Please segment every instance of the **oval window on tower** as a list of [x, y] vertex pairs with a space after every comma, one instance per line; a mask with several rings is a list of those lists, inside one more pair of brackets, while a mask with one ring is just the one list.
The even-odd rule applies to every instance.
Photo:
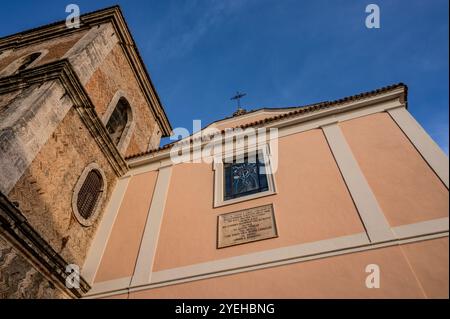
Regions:
[[75, 216], [82, 225], [87, 226], [92, 225], [99, 211], [100, 205], [104, 196], [106, 183], [106, 179], [104, 173], [97, 164], [93, 163], [85, 168], [76, 185], [72, 202], [72, 206]]

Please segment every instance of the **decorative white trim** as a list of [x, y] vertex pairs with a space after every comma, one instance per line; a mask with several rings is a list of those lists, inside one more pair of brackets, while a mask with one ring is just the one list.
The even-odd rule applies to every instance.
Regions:
[[[278, 128], [278, 138], [287, 136], [319, 128], [323, 126], [338, 122], [341, 122], [369, 115], [383, 112], [393, 108], [397, 108], [404, 105], [399, 100], [400, 90], [375, 100], [363, 101], [358, 101], [324, 110], [305, 114], [268, 124], [264, 126], [267, 129], [274, 128]], [[158, 163], [170, 159], [170, 148], [154, 154], [138, 157], [127, 161], [131, 169], [128, 174], [133, 174], [137, 172], [141, 173], [158, 169]], [[229, 138], [239, 138], [239, 133]], [[242, 134], [245, 135], [244, 131]]]
[[381, 248], [427, 240], [435, 239], [449, 236], [448, 232], [446, 233], [436, 234], [413, 238], [411, 239], [400, 240], [376, 244], [364, 245], [362, 246], [346, 248], [332, 252], [296, 258], [288, 260], [280, 261], [268, 264], [257, 265], [252, 267], [247, 267], [243, 269], [235, 269], [217, 273], [211, 273], [194, 277], [160, 283], [137, 287], [130, 287], [127, 292], [135, 292], [145, 290], [152, 289], [199, 280], [230, 275], [248, 271], [252, 271], [281, 266], [308, 261], [325, 258], [338, 256], [346, 254], [361, 252]]
[[7, 66], [0, 71], [0, 77], [3, 77], [13, 75], [23, 63], [25, 58], [26, 58], [32, 54], [36, 53], [40, 53], [40, 56], [33, 61], [26, 69], [32, 68], [34, 66], [45, 56], [48, 54], [49, 50], [47, 49], [40, 49], [42, 50], [37, 50], [19, 57], [13, 61]]
[[125, 99], [125, 100], [129, 107], [129, 111], [127, 115], [127, 123], [123, 131], [119, 142], [117, 146], [118, 150], [123, 154], [125, 153], [128, 146], [131, 140], [131, 136], [134, 131], [136, 123], [135, 116], [136, 113], [132, 104], [126, 93], [122, 90], [118, 90], [113, 97], [108, 106], [105, 112], [102, 117], [102, 123], [106, 126], [120, 99]]
[[106, 291], [111, 291], [118, 290], [118, 287], [122, 287], [119, 289], [124, 289], [124, 292], [127, 292], [128, 290], [127, 288], [125, 289], [123, 287], [128, 287], [131, 279], [131, 277], [121, 277], [121, 278], [95, 283], [95, 284], [89, 292], [88, 295], [93, 295], [105, 292]]
[[[107, 183], [106, 175], [98, 164], [93, 162], [86, 166], [80, 176], [74, 188], [72, 198], [72, 210], [76, 218], [80, 224], [87, 227], [92, 225], [95, 221], [100, 211], [101, 204], [106, 197]], [[89, 173], [94, 170], [99, 172], [102, 178], [103, 183], [102, 187], [101, 194], [97, 200], [95, 206], [91, 215], [86, 219], [79, 213], [77, 205], [77, 201], [79, 192], [85, 181]]]
[[449, 217], [444, 218], [429, 220], [412, 224], [405, 225], [399, 226], [392, 228], [392, 230], [398, 239], [403, 239], [418, 236], [436, 233], [449, 232]]
[[368, 239], [366, 234], [362, 233], [284, 247], [238, 256], [181, 267], [154, 272], [151, 276], [151, 282], [143, 285], [134, 285], [128, 286], [127, 277], [95, 284], [92, 290], [87, 294], [86, 298], [93, 298], [127, 292], [150, 289], [221, 276], [301, 262], [351, 253], [421, 241], [445, 237], [449, 237], [448, 217], [391, 228], [397, 237], [392, 240], [380, 243], [371, 243]]
[[129, 183], [130, 179], [129, 177], [124, 177], [118, 181], [114, 190], [111, 196], [111, 198], [96, 232], [93, 240], [88, 252], [87, 257], [83, 266], [81, 273], [83, 277], [88, 283], [92, 285], [99, 267], [117, 216]]
[[388, 112], [400, 128], [405, 134], [431, 168], [441, 180], [448, 189], [449, 187], [449, 158], [427, 133], [408, 111], [404, 107], [397, 108], [388, 110]]
[[383, 212], [376, 199], [357, 162], [342, 132], [337, 123], [324, 126], [322, 128], [332, 153], [357, 209], [359, 215], [371, 242], [380, 242], [394, 239], [392, 232]]
[[[233, 204], [258, 198], [276, 194], [276, 190], [270, 153], [269, 144], [264, 145], [258, 145], [258, 147], [251, 147], [247, 149], [236, 150], [236, 148], [233, 153], [227, 154], [221, 159], [215, 158], [213, 163], [214, 177], [214, 206], [215, 208], [227, 205]], [[258, 152], [258, 154], [263, 154], [265, 166], [267, 172], [268, 190], [266, 191], [256, 193], [227, 200], [224, 199], [224, 161], [232, 159], [234, 155], [238, 156], [243, 155], [248, 152]]]
[[154, 289], [174, 285], [195, 281], [218, 277], [226, 276], [236, 274], [243, 272], [252, 271], [275, 267], [298, 263], [319, 259], [366, 251], [400, 245], [448, 237], [450, 233], [446, 232], [445, 233], [441, 233], [422, 236], [376, 244], [372, 244], [339, 250], [334, 252], [324, 253], [282, 261], [240, 269], [235, 269], [217, 273], [208, 274], [160, 283], [144, 285], [137, 287], [125, 287], [122, 285], [115, 285], [112, 281], [108, 282], [109, 289], [100, 290], [100, 289], [91, 290], [83, 299], [90, 299], [105, 298], [128, 293]]
[[160, 229], [161, 225], [171, 178], [172, 170], [172, 165], [159, 169], [157, 180], [147, 218], [144, 230], [133, 276], [131, 282], [131, 286], [149, 284], [151, 279], [153, 264], [158, 242]]
[[351, 105], [343, 109], [337, 108], [337, 110], [332, 108], [333, 111], [325, 112], [328, 110], [322, 111], [323, 113], [315, 115], [314, 113], [305, 117], [301, 116], [298, 118], [289, 119], [283, 122], [281, 126], [275, 123], [267, 127], [280, 127], [279, 134], [279, 138], [311, 130], [320, 128], [323, 126], [335, 123], [338, 123], [374, 114], [381, 113], [393, 108], [396, 108], [403, 105], [398, 99], [394, 100], [384, 100], [372, 105], [366, 105], [362, 107], [353, 106]]
[[161, 283], [220, 272], [256, 266], [278, 261], [285, 261], [293, 258], [311, 256], [323, 252], [331, 252], [341, 250], [347, 248], [360, 246], [370, 244], [365, 233], [357, 234], [318, 241], [257, 252], [213, 261], [196, 264], [188, 266], [153, 272], [151, 284], [156, 284]]

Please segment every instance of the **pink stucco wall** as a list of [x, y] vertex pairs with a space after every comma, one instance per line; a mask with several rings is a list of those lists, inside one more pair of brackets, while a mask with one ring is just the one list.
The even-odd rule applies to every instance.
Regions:
[[[212, 164], [183, 164], [174, 166], [160, 233], [154, 267], [155, 271], [239, 255], [264, 250], [364, 232], [364, 230], [349, 194], [321, 130], [312, 130], [304, 133], [284, 137], [279, 140], [279, 166], [274, 178], [278, 194], [218, 208], [213, 208], [213, 188], [214, 180]], [[220, 249], [216, 249], [217, 216], [220, 214], [262, 205], [273, 203], [279, 238]]]
[[387, 113], [378, 113], [373, 115], [363, 117], [339, 123], [344, 135], [351, 148], [354, 155], [377, 199], [391, 226], [398, 226], [437, 218], [448, 217], [449, 205], [449, 195], [448, 190], [431, 169], [401, 130]]
[[130, 180], [111, 233], [99, 268], [95, 280], [97, 282], [105, 281], [125, 277], [132, 276], [141, 241], [142, 236], [146, 222], [149, 207], [153, 196], [153, 192], [157, 177], [157, 172], [153, 171], [137, 175]]
[[[361, 233], [365, 230], [321, 128], [281, 137], [278, 143], [278, 169], [275, 174], [276, 194], [230, 205], [214, 208], [214, 171], [211, 163], [173, 165], [152, 271], [159, 271], [288, 246]], [[448, 237], [346, 254], [293, 264], [135, 292], [120, 296], [134, 298], [217, 298], [268, 298], [272, 297], [287, 298], [315, 297], [396, 298], [448, 297]], [[386, 112], [349, 120], [339, 124], [356, 160], [391, 226], [399, 226], [448, 216], [448, 191], [404, 134]], [[111, 235], [96, 278], [96, 282], [132, 276], [157, 176], [156, 170], [132, 176]], [[279, 237], [221, 249], [216, 249], [217, 233], [217, 215], [262, 205], [273, 203]], [[365, 266], [371, 263], [379, 264], [382, 272], [382, 289], [367, 289], [365, 285]]]
[[[399, 246], [396, 246], [349, 254], [260, 270], [219, 277], [137, 292], [132, 292], [128, 298], [307, 298], [423, 298], [427, 297], [448, 298], [448, 238], [444, 238]], [[368, 289], [365, 284], [366, 276], [365, 267], [369, 264], [377, 264], [380, 268], [380, 289]], [[440, 265], [437, 270], [428, 265]]]

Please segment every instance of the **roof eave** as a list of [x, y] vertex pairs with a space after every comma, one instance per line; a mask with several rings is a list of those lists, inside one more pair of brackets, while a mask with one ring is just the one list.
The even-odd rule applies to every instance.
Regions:
[[[307, 121], [321, 117], [331, 116], [341, 112], [345, 112], [351, 109], [367, 107], [386, 100], [398, 98], [401, 104], [407, 107], [407, 87], [404, 83], [399, 83], [375, 90], [347, 97], [333, 101], [314, 104], [306, 107], [299, 108], [295, 111], [250, 123], [239, 125], [233, 128], [245, 128], [257, 126], [285, 126], [294, 125], [300, 121]], [[178, 142], [183, 143], [192, 138], [192, 135], [183, 139], [166, 145], [158, 149], [147, 152], [141, 153], [126, 157], [126, 159], [130, 167], [143, 164], [157, 160], [166, 156], [170, 151], [171, 146]], [[312, 116], [305, 117], [305, 113], [307, 115], [312, 114]], [[317, 112], [321, 110], [325, 112]]]

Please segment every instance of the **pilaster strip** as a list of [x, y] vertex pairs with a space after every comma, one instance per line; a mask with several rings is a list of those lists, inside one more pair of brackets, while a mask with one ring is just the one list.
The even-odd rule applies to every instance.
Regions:
[[402, 239], [420, 236], [425, 235], [448, 232], [449, 230], [449, 220], [448, 216], [443, 218], [424, 221], [412, 224], [404, 225], [391, 228], [397, 238]]
[[134, 273], [131, 282], [131, 286], [143, 285], [150, 283], [159, 234], [166, 202], [172, 171], [172, 166], [167, 166], [159, 169], [158, 177], [148, 215], [141, 243]]
[[81, 272], [83, 277], [87, 280], [88, 283], [92, 285], [99, 267], [117, 216], [123, 199], [127, 189], [130, 179], [128, 176], [119, 180], [118, 181], [112, 195], [109, 203], [103, 216], [100, 224], [97, 230]]
[[391, 231], [390, 227], [371, 189], [362, 172], [342, 132], [337, 123], [333, 123], [322, 128], [336, 162], [353, 200], [366, 230], [368, 236], [371, 242], [381, 242], [395, 239]]
[[427, 133], [422, 127], [406, 109], [405, 107], [398, 107], [400, 108], [391, 109], [387, 111], [393, 119], [415, 147], [424, 159], [448, 189], [449, 187], [449, 158]]

